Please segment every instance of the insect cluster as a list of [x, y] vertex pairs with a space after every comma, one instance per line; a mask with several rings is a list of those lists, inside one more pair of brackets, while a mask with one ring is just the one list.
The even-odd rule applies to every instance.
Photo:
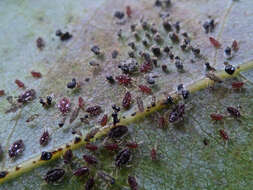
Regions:
[[[124, 93], [121, 100], [121, 105], [124, 110], [129, 110], [135, 102], [139, 112], [145, 112], [144, 102], [142, 97], [152, 95], [151, 107], [157, 106], [156, 96], [154, 96], [159, 75], [154, 73], [154, 68], [159, 68], [162, 74], [167, 75], [173, 72], [173, 69], [179, 74], [185, 73], [187, 67], [184, 58], [176, 54], [172, 46], [165, 43], [167, 39], [161, 34], [165, 32], [171, 45], [180, 47], [181, 53], [191, 53], [197, 59], [202, 61], [205, 60], [206, 77], [215, 82], [222, 83], [222, 79], [216, 75], [216, 69], [202, 57], [200, 48], [192, 44], [191, 38], [189, 34], [181, 29], [182, 25], [179, 21], [173, 22], [168, 13], [160, 15], [162, 23], [160, 27], [141, 18], [139, 25], [133, 23], [130, 27], [131, 34], [128, 44], [129, 48], [128, 57], [117, 66], [121, 73], [114, 76], [112, 74], [106, 75], [105, 80], [111, 85], [118, 85], [119, 88], [127, 89]], [[92, 153], [82, 155], [84, 165], [78, 168], [73, 169], [72, 174], [77, 177], [87, 176], [85, 189], [92, 189], [96, 184], [96, 179], [101, 179], [112, 186], [117, 182], [112, 176], [101, 170], [96, 172], [95, 176], [91, 171], [93, 167], [99, 165], [100, 161], [95, 155], [101, 148], [106, 150], [113, 154], [115, 153], [114, 166], [118, 169], [122, 168], [130, 162], [134, 152], [140, 145], [136, 142], [119, 143], [119, 139], [123, 139], [129, 132], [128, 127], [120, 124], [121, 119], [120, 114], [121, 108], [115, 104], [112, 107], [112, 114], [106, 113], [100, 105], [85, 105], [90, 103], [79, 96], [76, 107], [72, 102], [70, 97], [63, 97], [58, 101], [57, 108], [62, 118], [59, 123], [59, 127], [63, 127], [68, 116], [70, 125], [77, 119], [82, 112], [86, 112], [84, 116], [79, 118], [82, 123], [87, 123], [91, 120], [98, 117], [103, 113], [99, 121], [100, 126], [113, 125], [106, 137], [108, 141], [104, 143], [101, 147], [90, 142], [98, 132], [98, 128], [92, 129], [85, 137], [85, 144], [84, 148]], [[158, 121], [160, 129], [164, 127], [168, 122], [173, 124], [183, 119], [185, 113], [186, 101], [190, 96], [190, 91], [185, 88], [183, 84], [177, 85], [177, 92], [182, 98], [183, 103], [176, 103], [172, 97], [168, 95], [162, 105], [174, 105], [167, 118], [163, 117], [159, 117]], [[26, 85], [21, 81], [17, 79], [14, 81], [18, 88], [25, 90], [17, 98], [17, 103], [24, 105], [36, 99], [36, 93], [34, 89], [27, 89]], [[44, 179], [48, 184], [57, 183], [65, 177], [66, 170], [61, 168], [56, 168], [47, 172]], [[126, 6], [124, 11], [116, 11], [113, 16], [117, 20], [115, 24], [123, 25], [134, 16], [134, 11], [130, 6]], [[9, 149], [8, 152], [10, 158], [17, 158], [25, 149], [24, 141], [20, 139], [14, 142]], [[238, 42], [234, 40], [231, 46], [227, 46], [224, 50], [224, 55], [227, 60], [231, 59], [234, 53], [239, 50]], [[206, 34], [214, 32], [217, 23], [212, 19], [204, 22], [202, 26]], [[48, 96], [44, 98], [40, 98], [39, 103], [46, 109], [54, 107], [53, 96]], [[81, 88], [81, 84], [76, 78], [72, 78], [66, 85], [68, 90], [73, 90]], [[46, 129], [40, 137], [39, 142], [40, 146], [46, 146], [50, 140], [50, 133]], [[63, 155], [63, 162], [70, 165], [74, 162], [74, 156], [70, 148]], [[156, 0], [154, 6], [160, 8], [162, 12], [172, 5], [170, 0], [163, 1]], [[89, 49], [95, 57], [99, 59], [104, 53], [98, 45], [94, 45]], [[68, 32], [63, 33], [60, 29], [55, 34], [62, 41], [69, 41], [73, 36]], [[129, 175], [127, 180], [130, 188], [133, 190], [138, 190], [138, 184], [136, 178]], [[224, 64], [226, 74], [233, 75], [237, 69], [226, 61]], [[40, 156], [40, 160], [47, 161], [52, 159], [54, 152], [43, 151]], [[229, 106], [227, 110], [229, 114], [235, 118], [239, 118], [241, 115], [238, 109]], [[212, 46], [217, 49], [222, 48], [222, 44], [216, 39], [210, 36], [209, 40]], [[45, 49], [45, 41], [40, 37], [36, 40], [36, 44], [39, 50]], [[214, 113], [210, 115], [212, 120], [217, 121], [222, 121], [225, 116], [221, 114]], [[150, 158], [154, 161], [158, 159], [157, 148], [152, 148], [150, 152]], [[239, 89], [243, 87], [244, 82], [232, 82], [232, 89]], [[220, 129], [219, 134], [226, 142], [229, 138], [225, 130]], [[32, 77], [38, 79], [43, 76], [40, 72], [34, 71], [30, 71]], [[116, 60], [119, 53], [117, 50], [113, 50], [111, 57]], [[146, 83], [135, 80], [135, 76], [140, 76], [145, 79]], [[82, 137], [74, 137], [74, 145], [82, 141]], [[170, 61], [161, 65], [158, 63], [164, 58], [169, 58]], [[92, 61], [88, 64], [93, 67], [100, 66], [96, 61]], [[3, 170], [0, 174], [0, 178], [4, 178], [9, 173]], [[123, 37], [123, 33], [121, 29], [117, 34], [120, 41]], [[28, 118], [27, 122], [34, 120], [38, 115]], [[5, 95], [5, 90], [0, 90], [0, 97]], [[209, 141], [204, 138], [203, 143], [208, 146]], [[14, 106], [9, 110], [14, 110], [19, 107]], [[135, 112], [130, 115], [135, 116], [137, 112]], [[136, 96], [135, 92], [140, 93]]]

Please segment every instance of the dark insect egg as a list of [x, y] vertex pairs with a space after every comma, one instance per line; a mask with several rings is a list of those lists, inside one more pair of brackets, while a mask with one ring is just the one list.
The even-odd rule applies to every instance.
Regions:
[[229, 74], [230, 75], [232, 75], [235, 71], [236, 70], [235, 67], [229, 64], [228, 63], [225, 67], [225, 72]]
[[74, 87], [75, 89], [77, 82], [76, 84], [76, 79], [74, 77], [71, 82], [67, 83], [67, 88], [73, 89]]
[[52, 157], [52, 153], [50, 152], [43, 151], [41, 155], [41, 158], [39, 159], [43, 160], [47, 161], [45, 160], [50, 160]]

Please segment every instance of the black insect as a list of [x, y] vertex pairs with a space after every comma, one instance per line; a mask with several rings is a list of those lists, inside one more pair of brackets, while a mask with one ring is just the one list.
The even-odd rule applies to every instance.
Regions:
[[209, 62], [206, 62], [205, 64], [207, 72], [208, 71], [216, 71], [216, 69], [215, 68], [211, 66]]
[[183, 99], [187, 99], [189, 96], [190, 92], [187, 90], [182, 90], [181, 94], [182, 94]]
[[174, 43], [178, 43], [179, 42], [179, 38], [177, 34], [173, 32], [169, 34], [169, 36], [172, 42]]
[[209, 143], [208, 139], [204, 138], [203, 142], [206, 147]]
[[26, 103], [26, 102], [34, 100], [36, 97], [36, 93], [34, 89], [31, 89], [24, 92], [24, 93], [18, 96], [18, 100], [16, 100], [20, 103]]
[[231, 58], [232, 54], [232, 49], [230, 47], [226, 47], [224, 51], [224, 54], [226, 58]]
[[62, 31], [61, 30], [57, 30], [56, 32], [56, 36], [58, 36], [59, 37], [61, 41], [66, 41], [72, 38], [73, 37], [72, 34], [71, 34], [68, 32], [62, 33]]
[[120, 166], [124, 165], [130, 160], [131, 154], [130, 150], [127, 148], [125, 149], [124, 149], [118, 153], [115, 160], [115, 165], [118, 167], [122, 167]]
[[88, 175], [89, 173], [89, 168], [84, 166], [84, 167], [79, 168], [74, 171], [73, 174], [74, 175], [79, 177], [84, 175]]
[[236, 70], [235, 67], [227, 63], [224, 64], [226, 64], [225, 68], [225, 72], [229, 74], [230, 75], [232, 75], [235, 71]]
[[19, 155], [24, 151], [25, 147], [23, 141], [24, 140], [19, 139], [21, 140], [18, 140], [13, 143], [8, 151], [9, 155], [10, 158], [15, 157]]
[[93, 177], [90, 177], [87, 181], [85, 185], [85, 190], [91, 190], [95, 184], [95, 181]]
[[113, 103], [112, 108], [115, 112], [119, 112], [120, 111], [120, 107], [115, 104], [114, 105]]
[[169, 94], [165, 100], [164, 100], [163, 104], [168, 105], [173, 104], [173, 99]]
[[39, 159], [43, 160], [47, 161], [45, 160], [50, 160], [52, 157], [52, 153], [50, 152], [43, 151], [41, 155], [41, 158]]
[[206, 33], [213, 32], [214, 28], [215, 28], [215, 24], [213, 19], [212, 19], [209, 21], [204, 22], [204, 24], [202, 25]]
[[159, 57], [161, 55], [161, 51], [159, 47], [155, 45], [151, 47], [151, 49], [153, 53], [156, 57]]
[[70, 149], [66, 151], [63, 156], [64, 163], [67, 164], [71, 163], [73, 156], [72, 150]]
[[102, 171], [98, 171], [98, 173], [97, 173], [99, 177], [105, 181], [105, 182], [109, 182], [111, 185], [115, 184], [115, 179], [113, 177], [106, 173]]
[[112, 139], [116, 138], [120, 138], [121, 137], [128, 132], [128, 128], [125, 126], [123, 125], [119, 125], [114, 127], [109, 131], [108, 136], [110, 138], [114, 138]]
[[237, 109], [233, 107], [227, 107], [227, 111], [231, 114], [230, 115], [235, 117], [236, 118], [240, 117], [241, 115], [238, 109]]
[[75, 88], [77, 83], [75, 78], [73, 78], [72, 81], [67, 83], [67, 88], [68, 88], [72, 89]]
[[7, 171], [1, 171], [0, 174], [0, 179], [5, 177], [8, 173]]
[[136, 177], [131, 176], [128, 176], [128, 183], [131, 189], [132, 190], [137, 190], [138, 188], [138, 184], [135, 178]]
[[110, 76], [106, 76], [107, 81], [111, 84], [114, 84], [115, 82], [114, 78], [112, 77], [114, 76], [108, 75]]
[[178, 20], [174, 25], [173, 23], [174, 28], [175, 28], [177, 33], [179, 33], [180, 29], [180, 22]]
[[100, 55], [101, 51], [100, 53], [100, 48], [96, 45], [94, 45], [91, 49], [92, 52], [96, 55]]
[[118, 113], [117, 112], [113, 112], [112, 115], [113, 121], [113, 125], [115, 125], [120, 122], [120, 119], [118, 119]]
[[45, 130], [40, 138], [40, 145], [44, 146], [47, 145], [50, 137], [49, 134], [49, 133], [46, 129], [46, 132]]
[[176, 108], [175, 107], [171, 113], [170, 112], [169, 118], [169, 122], [173, 123], [177, 121], [178, 121], [178, 119], [183, 117], [184, 113], [184, 111], [185, 105], [183, 104], [179, 105], [177, 105]]
[[47, 172], [47, 173], [44, 179], [48, 184], [57, 182], [59, 180], [64, 176], [65, 172], [65, 170], [61, 169], [56, 168], [58, 169], [53, 169]]
[[112, 58], [112, 59], [116, 59], [118, 55], [118, 51], [117, 50], [113, 50], [111, 54]]
[[166, 31], [171, 31], [172, 29], [172, 27], [169, 21], [169, 19], [168, 21], [167, 19], [163, 21], [163, 26]]
[[175, 57], [175, 65], [178, 71], [182, 72], [184, 69], [183, 63], [179, 57]]
[[118, 11], [117, 10], [114, 14], [114, 18], [115, 17], [119, 19], [123, 19], [125, 15], [124, 12]]

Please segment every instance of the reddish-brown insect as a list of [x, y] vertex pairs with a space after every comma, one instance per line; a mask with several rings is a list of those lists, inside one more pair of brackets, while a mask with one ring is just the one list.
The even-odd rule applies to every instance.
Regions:
[[144, 112], [144, 107], [143, 102], [141, 98], [142, 97], [137, 97], [136, 99], [139, 111], [142, 112]]
[[118, 81], [121, 86], [122, 84], [127, 85], [131, 84], [131, 78], [129, 76], [125, 75], [119, 75], [115, 77], [117, 79], [115, 80], [119, 80]]
[[131, 102], [131, 93], [130, 92], [126, 92], [125, 96], [124, 97], [122, 102], [122, 106], [126, 109], [129, 109]]
[[126, 13], [129, 18], [130, 18], [132, 14], [132, 10], [130, 6], [126, 6]]
[[63, 114], [65, 114], [70, 111], [70, 107], [71, 105], [69, 99], [68, 99], [64, 97], [64, 98], [61, 99], [58, 105], [58, 107], [59, 111]]
[[239, 46], [237, 41], [235, 39], [232, 44], [232, 47], [233, 51], [238, 51], [239, 50]]
[[112, 143], [114, 144], [108, 144], [104, 145], [104, 149], [105, 148], [108, 150], [113, 151], [118, 150], [119, 147], [118, 144]]
[[85, 185], [85, 190], [89, 190], [93, 189], [94, 185], [95, 185], [95, 181], [93, 177], [90, 177], [87, 181]]
[[0, 96], [1, 96], [5, 95], [5, 91], [4, 90], [0, 90]]
[[144, 85], [140, 85], [138, 86], [139, 88], [143, 93], [150, 94], [152, 93], [152, 89]]
[[69, 122], [70, 124], [78, 117], [80, 109], [78, 106], [77, 109], [76, 107], [70, 116]]
[[85, 146], [85, 148], [91, 151], [95, 151], [99, 148], [97, 146], [89, 143], [88, 142]]
[[66, 164], [67, 164], [71, 163], [73, 156], [72, 150], [70, 149], [66, 151], [63, 156], [64, 162]]
[[209, 37], [210, 43], [216, 48], [220, 48], [221, 46], [220, 42], [213, 38], [214, 37]]
[[40, 37], [38, 37], [36, 41], [36, 44], [39, 50], [43, 50], [44, 46], [45, 48], [45, 43], [43, 39]]
[[132, 190], [138, 190], [138, 184], [135, 178], [136, 177], [128, 176], [128, 183], [131, 189]]
[[97, 164], [98, 163], [97, 159], [93, 156], [89, 155], [83, 155], [83, 158], [87, 163], [92, 165], [93, 164]]
[[44, 146], [47, 145], [47, 144], [49, 140], [49, 136], [50, 138], [49, 133], [46, 129], [46, 132], [45, 130], [40, 138], [40, 145]]
[[211, 120], [220, 121], [223, 119], [223, 115], [219, 114], [212, 114], [209, 116], [213, 119]]
[[129, 148], [134, 149], [138, 147], [138, 144], [135, 142], [127, 142], [126, 146]]
[[88, 175], [89, 173], [89, 168], [88, 168], [84, 166], [84, 167], [79, 168], [74, 171], [73, 174], [74, 175], [79, 177], [84, 175]]
[[17, 79], [16, 78], [15, 83], [16, 83], [18, 87], [23, 88], [25, 88], [25, 86], [23, 82]]
[[43, 75], [39, 72], [33, 71], [31, 71], [31, 75], [35, 78], [41, 78], [42, 76]]
[[82, 97], [79, 97], [78, 100], [78, 105], [80, 109], [83, 109], [84, 107], [84, 101]]
[[157, 159], [157, 153], [155, 148], [152, 148], [150, 155], [152, 160], [153, 160], [153, 161]]
[[224, 140], [228, 140], [229, 138], [227, 134], [224, 130], [219, 130], [220, 135]]
[[164, 117], [159, 117], [158, 120], [158, 127], [160, 128], [164, 128], [166, 125], [166, 121]]
[[102, 127], [106, 125], [107, 123], [108, 118], [107, 114], [104, 114], [104, 115], [101, 120], [100, 123]]
[[153, 68], [151, 63], [149, 62], [145, 62], [141, 65], [140, 70], [140, 72], [144, 72], [145, 73], [151, 71]]
[[233, 82], [232, 84], [232, 88], [237, 89], [239, 89], [243, 87], [244, 83], [245, 82]]
[[86, 109], [86, 113], [87, 112], [92, 116], [98, 116], [102, 111], [101, 107], [96, 105], [96, 106], [89, 107]]

